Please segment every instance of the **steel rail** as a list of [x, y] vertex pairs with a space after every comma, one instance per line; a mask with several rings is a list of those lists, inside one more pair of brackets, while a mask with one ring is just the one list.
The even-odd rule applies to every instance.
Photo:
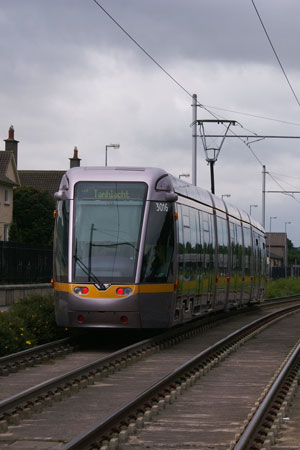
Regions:
[[[26, 360], [37, 353], [50, 350], [53, 348], [78, 341], [79, 337], [73, 336], [64, 338], [37, 346], [18, 352], [8, 355], [0, 357], [0, 369], [8, 365], [12, 365], [16, 362]], [[238, 313], [247, 312], [250, 307], [257, 306], [261, 307], [268, 306], [272, 306], [272, 301], [275, 304], [280, 302], [286, 300], [286, 301], [295, 299], [300, 298], [300, 294], [293, 294], [295, 295], [288, 296], [265, 299], [263, 303], [257, 304], [246, 305], [241, 309], [236, 310]], [[190, 322], [192, 324], [200, 318], [198, 318]], [[201, 319], [204, 320], [206, 316], [201, 316]]]
[[271, 387], [267, 394], [250, 421], [243, 433], [237, 444], [235, 445], [234, 450], [246, 450], [249, 446], [253, 440], [264, 417], [270, 408], [276, 396], [284, 381], [288, 375], [296, 361], [299, 357], [300, 351], [300, 344], [298, 344], [296, 348], [292, 353], [290, 357]]
[[253, 332], [262, 325], [272, 321], [279, 317], [299, 309], [300, 305], [298, 304], [270, 313], [263, 317], [255, 320], [249, 324], [230, 334], [213, 345], [209, 347], [179, 367], [147, 389], [132, 400], [126, 403], [104, 419], [97, 423], [87, 431], [63, 446], [61, 450], [85, 450], [96, 440], [101, 440], [102, 435], [109, 434], [112, 429], [118, 429], [120, 422], [125, 421], [130, 414], [134, 414], [137, 409], [143, 409], [143, 405], [147, 404], [155, 396], [163, 395], [163, 390], [168, 390], [171, 385], [180, 384], [185, 378], [190, 373], [199, 365], [204, 361], [215, 357], [213, 356], [227, 346], [233, 345], [231, 341], [241, 339], [251, 331]]
[[[188, 323], [185, 327], [173, 328], [157, 336], [132, 344], [109, 355], [98, 359], [92, 362], [72, 370], [67, 373], [46, 381], [34, 387], [27, 389], [22, 392], [15, 395], [0, 402], [0, 417], [12, 411], [16, 408], [29, 402], [49, 392], [62, 386], [70, 384], [73, 380], [77, 380], [81, 378], [86, 378], [92, 370], [103, 369], [109, 369], [110, 366], [131, 356], [137, 356], [140, 352], [151, 349], [158, 345], [162, 345], [166, 341], [188, 332], [204, 327], [208, 323], [212, 316], [208, 316], [200, 322], [199, 320]], [[218, 321], [228, 316], [220, 314], [217, 318]]]
[[[110, 370], [117, 363], [124, 361], [131, 356], [137, 356], [144, 351], [151, 350], [157, 346], [164, 345], [168, 340], [176, 338], [181, 335], [201, 329], [211, 322], [212, 314], [202, 318], [201, 323], [199, 319], [189, 323], [184, 327], [173, 328], [157, 336], [138, 342], [111, 354], [105, 357], [100, 358], [90, 363], [73, 370], [65, 374], [49, 380], [15, 395], [0, 402], [0, 417], [6, 417], [39, 400], [43, 400], [43, 396], [54, 395], [54, 390], [63, 392], [66, 387], [72, 387], [73, 383], [77, 383], [81, 380], [86, 380], [91, 375], [95, 375], [95, 372], [105, 369]], [[232, 315], [231, 314], [222, 312], [214, 316], [215, 321], [219, 321]], [[265, 318], [286, 310], [284, 309], [268, 314]], [[287, 309], [297, 308], [294, 304]], [[241, 312], [238, 309], [237, 313]]]
[[35, 353], [45, 351], [43, 350], [48, 350], [54, 347], [66, 344], [71, 342], [74, 338], [70, 337], [66, 337], [56, 341], [54, 341], [37, 346], [12, 354], [0, 357], [0, 367], [6, 363], [7, 361], [11, 363], [15, 361], [24, 359], [31, 355]]
[[57, 377], [48, 380], [0, 402], [0, 415], [4, 414], [20, 405], [20, 403], [24, 404], [32, 400], [33, 397], [38, 397], [48, 392], [68, 383], [74, 379], [78, 379], [81, 377], [86, 377], [88, 373], [100, 366], [108, 367], [110, 363], [114, 362], [119, 358], [125, 357], [135, 351], [136, 351], [148, 344], [148, 339], [137, 344], [133, 344], [123, 349], [119, 350], [108, 356], [100, 358], [91, 363], [82, 366]]
[[[298, 294], [294, 294], [287, 296], [278, 297], [270, 298], [265, 298], [264, 301], [265, 302], [276, 300], [280, 301], [280, 300], [284, 301], [282, 300], [291, 300], [295, 299], [300, 298], [300, 293]], [[261, 303], [262, 306], [265, 303]]]

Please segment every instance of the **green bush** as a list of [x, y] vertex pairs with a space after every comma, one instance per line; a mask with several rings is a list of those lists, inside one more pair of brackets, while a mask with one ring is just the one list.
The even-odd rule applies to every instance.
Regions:
[[281, 278], [276, 280], [268, 282], [266, 292], [266, 298], [271, 298], [282, 297], [292, 295], [300, 294], [300, 278]]
[[34, 295], [23, 299], [12, 305], [9, 311], [0, 313], [0, 356], [2, 356], [20, 351], [36, 345], [40, 345], [64, 337], [68, 336], [68, 331], [57, 327], [55, 320], [53, 295], [45, 296]]
[[29, 348], [37, 343], [33, 334], [29, 333], [31, 332], [25, 328], [24, 321], [19, 317], [15, 316], [9, 312], [1, 312], [0, 317], [0, 356], [2, 356], [13, 353], [17, 352], [24, 349]]

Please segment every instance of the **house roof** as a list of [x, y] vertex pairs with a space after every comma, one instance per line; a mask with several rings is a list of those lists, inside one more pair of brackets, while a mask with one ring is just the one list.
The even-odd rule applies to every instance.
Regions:
[[52, 195], [59, 190], [60, 181], [65, 172], [66, 171], [50, 170], [19, 170], [18, 172], [19, 174], [21, 185], [31, 186], [38, 189], [48, 191]]
[[271, 247], [275, 247], [277, 246], [281, 247], [285, 247], [286, 243], [286, 239], [287, 237], [286, 233], [272, 233], [267, 232], [266, 235], [267, 239], [266, 241], [267, 247], [269, 244], [269, 238], [271, 233], [271, 246]]
[[[13, 153], [9, 151], [0, 151], [0, 182], [7, 185], [14, 186], [18, 186], [19, 184], [18, 175], [16, 169]], [[9, 166], [10, 163], [12, 163], [15, 172], [17, 182], [13, 180], [7, 176], [7, 173]]]

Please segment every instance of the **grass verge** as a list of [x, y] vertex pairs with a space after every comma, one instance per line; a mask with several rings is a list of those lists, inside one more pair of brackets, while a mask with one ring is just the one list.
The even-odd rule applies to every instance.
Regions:
[[273, 281], [269, 281], [267, 285], [266, 294], [266, 298], [271, 298], [282, 297], [292, 295], [300, 294], [300, 279], [299, 277], [295, 277], [293, 278], [281, 278]]
[[19, 301], [10, 307], [8, 311], [2, 311], [0, 314], [0, 356], [4, 356], [13, 353], [21, 351], [34, 346], [39, 345], [68, 336], [68, 330], [57, 327], [55, 320], [53, 295], [45, 296], [34, 295], [26, 298]]

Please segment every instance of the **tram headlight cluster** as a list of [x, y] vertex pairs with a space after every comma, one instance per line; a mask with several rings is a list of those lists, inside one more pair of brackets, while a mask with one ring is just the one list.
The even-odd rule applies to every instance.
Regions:
[[76, 286], [74, 289], [74, 293], [78, 295], [85, 295], [89, 293], [89, 288], [85, 286]]
[[132, 293], [132, 289], [129, 287], [118, 287], [116, 290], [116, 294], [121, 296], [130, 295]]

